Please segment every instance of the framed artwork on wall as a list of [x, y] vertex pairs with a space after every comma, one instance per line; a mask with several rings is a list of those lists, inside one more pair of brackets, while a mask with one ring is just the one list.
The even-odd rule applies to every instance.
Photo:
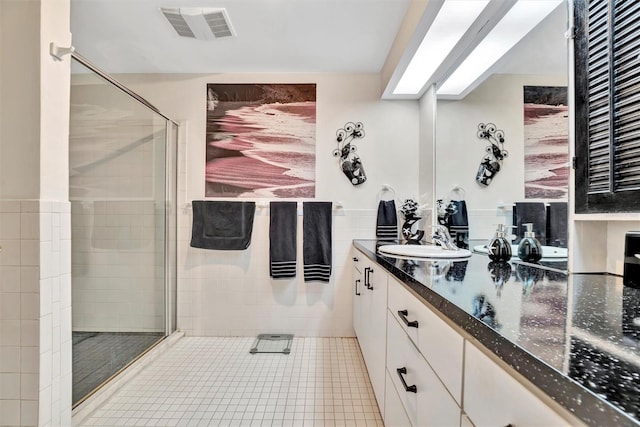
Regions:
[[316, 84], [213, 84], [207, 84], [206, 121], [205, 197], [276, 198], [315, 198]]
[[554, 199], [567, 200], [568, 195], [569, 155], [568, 136], [569, 124], [568, 120], [567, 87], [538, 86], [524, 86], [524, 159], [525, 181], [525, 199]]

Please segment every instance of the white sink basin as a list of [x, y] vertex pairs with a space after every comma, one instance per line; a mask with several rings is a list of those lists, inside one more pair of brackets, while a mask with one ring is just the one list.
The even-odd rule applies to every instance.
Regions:
[[456, 259], [467, 258], [471, 256], [471, 251], [464, 249], [454, 250], [446, 250], [438, 246], [430, 245], [383, 245], [378, 248], [378, 250], [381, 254], [396, 257], [435, 259]]
[[[543, 259], [554, 259], [556, 260], [567, 259], [568, 255], [567, 248], [554, 247], [548, 246], [542, 246]], [[476, 252], [486, 254], [488, 253], [488, 249], [486, 245], [481, 245], [473, 247], [473, 251]], [[518, 258], [518, 245], [511, 245], [512, 249], [512, 257]]]

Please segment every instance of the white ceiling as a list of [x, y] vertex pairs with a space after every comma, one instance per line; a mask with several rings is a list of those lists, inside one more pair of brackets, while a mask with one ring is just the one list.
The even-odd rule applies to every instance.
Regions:
[[[96, 65], [110, 73], [217, 73], [240, 72], [377, 72], [381, 70], [408, 6], [410, 0], [71, 0], [71, 25], [75, 49]], [[159, 7], [225, 7], [237, 37], [205, 41], [179, 37], [160, 12]]]

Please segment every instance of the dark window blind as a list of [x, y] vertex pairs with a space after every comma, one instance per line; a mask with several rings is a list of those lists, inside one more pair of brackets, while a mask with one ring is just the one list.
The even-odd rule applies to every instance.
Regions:
[[610, 89], [610, 35], [608, 30], [609, 18], [608, 1], [589, 1], [588, 36], [588, 96], [589, 112], [588, 116], [589, 148], [589, 176], [588, 185], [589, 193], [605, 192], [610, 190], [610, 108], [611, 104]]
[[581, 213], [596, 212], [640, 211], [640, 0], [575, 0], [574, 14], [576, 26], [575, 54], [576, 90], [576, 211]]
[[614, 3], [613, 41], [614, 115], [614, 191], [624, 191], [640, 189], [640, 42], [640, 1], [618, 1]]

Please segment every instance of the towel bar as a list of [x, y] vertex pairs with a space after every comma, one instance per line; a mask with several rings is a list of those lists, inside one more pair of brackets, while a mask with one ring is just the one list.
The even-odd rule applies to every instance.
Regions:
[[[333, 210], [342, 209], [343, 207], [343, 202], [341, 201], [335, 201], [337, 202], [333, 202]], [[261, 208], [269, 208], [269, 203], [268, 201], [266, 202], [256, 202], [256, 207]], [[298, 209], [302, 209], [302, 203], [304, 202], [298, 202]]]
[[[333, 210], [343, 209], [344, 208], [343, 203], [342, 201], [335, 201], [337, 202], [333, 202]], [[259, 208], [269, 208], [269, 202], [256, 202], [256, 207]], [[187, 202], [184, 206], [184, 208], [190, 209], [192, 208], [192, 204], [191, 202]], [[298, 207], [301, 211], [302, 207], [302, 202], [298, 202]]]

